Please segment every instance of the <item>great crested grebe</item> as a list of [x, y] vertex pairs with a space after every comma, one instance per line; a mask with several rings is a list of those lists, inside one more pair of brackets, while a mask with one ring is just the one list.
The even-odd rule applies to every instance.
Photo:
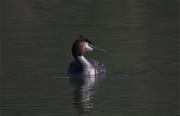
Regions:
[[75, 60], [74, 61], [70, 63], [68, 70], [68, 72], [67, 72], [69, 76], [78, 75], [78, 74], [87, 75], [99, 75], [106, 72], [106, 68], [104, 64], [100, 63], [99, 61], [93, 60], [88, 60], [84, 57], [84, 53], [86, 52], [93, 51], [106, 52], [105, 50], [97, 48], [94, 44], [87, 39], [86, 39], [81, 36], [80, 35], [79, 39], [75, 40], [72, 46], [72, 55], [73, 55]]

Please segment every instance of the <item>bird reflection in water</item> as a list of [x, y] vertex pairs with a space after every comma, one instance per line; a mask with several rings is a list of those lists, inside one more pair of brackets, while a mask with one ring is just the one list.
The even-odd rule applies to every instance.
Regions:
[[80, 113], [89, 113], [94, 110], [94, 98], [96, 86], [98, 85], [101, 80], [105, 78], [105, 75], [97, 75], [99, 76], [95, 75], [91, 76], [87, 75], [82, 75], [80, 76], [72, 77], [71, 76], [70, 81], [73, 86], [73, 98], [74, 102], [73, 104], [75, 109]]
[[[89, 60], [85, 58], [84, 54], [87, 52], [97, 51], [100, 52], [106, 52], [105, 50], [98, 48], [89, 40], [85, 38], [80, 35], [78, 39], [74, 41], [74, 42], [72, 46], [72, 54], [74, 58], [74, 62], [73, 60], [69, 65], [67, 72], [67, 75], [70, 76], [70, 81], [72, 84], [74, 88], [73, 94], [74, 96], [74, 106], [77, 110], [80, 113], [84, 113], [91, 112], [94, 108], [94, 100], [95, 88], [98, 83], [99, 80], [103, 78], [106, 72], [106, 66], [102, 63], [96, 60]], [[74, 76], [77, 75], [79, 76]]]

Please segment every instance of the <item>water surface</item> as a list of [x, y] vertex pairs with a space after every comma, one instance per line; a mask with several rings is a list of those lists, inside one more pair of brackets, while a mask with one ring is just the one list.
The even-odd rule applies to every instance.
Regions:
[[179, 105], [179, 84], [178, 80], [179, 66], [179, 55], [178, 24], [178, 1], [160, 0], [153, 1], [141, 0], [75, 0], [55, 0], [51, 1], [35, 0], [7, 0], [0, 3], [1, 15], [0, 22], [2, 30], [1, 41], [2, 54], [1, 57], [2, 70], [1, 83], [1, 104], [0, 108], [2, 116], [72, 116], [79, 115], [78, 111], [78, 107], [74, 107], [74, 100], [73, 93], [75, 89], [65, 74], [68, 64], [74, 59], [71, 55], [71, 46], [73, 41], [81, 34], [91, 40], [99, 47], [109, 51], [105, 54], [89, 53], [85, 55], [92, 59], [96, 59], [106, 64], [107, 68], [107, 74], [106, 79], [102, 81], [93, 88], [92, 97], [93, 95], [93, 110], [87, 114], [97, 116], [175, 116], [180, 114]]

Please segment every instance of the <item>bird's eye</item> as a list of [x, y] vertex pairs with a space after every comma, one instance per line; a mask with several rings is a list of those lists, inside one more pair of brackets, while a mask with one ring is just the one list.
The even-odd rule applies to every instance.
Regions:
[[87, 44], [91, 47], [93, 47], [93, 45], [91, 44]]

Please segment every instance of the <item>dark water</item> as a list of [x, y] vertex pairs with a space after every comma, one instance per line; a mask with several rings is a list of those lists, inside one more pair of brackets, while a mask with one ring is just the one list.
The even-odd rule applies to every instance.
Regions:
[[[102, 116], [176, 116], [180, 114], [179, 85], [178, 73], [179, 73], [179, 38], [178, 25], [179, 17], [178, 6], [179, 8], [178, 0], [50, 0], [1, 0], [0, 5], [1, 11], [0, 22], [1, 32], [0, 36], [1, 40], [1, 92], [0, 96], [1, 104], [0, 106], [1, 116], [74, 116], [79, 115], [80, 106], [89, 106], [87, 113], [81, 113], [85, 115]], [[68, 64], [73, 59], [71, 55], [71, 45], [74, 40], [80, 33], [92, 41], [98, 46], [107, 50], [107, 54], [98, 54], [94, 53], [85, 55], [93, 59], [97, 59], [106, 64], [108, 70], [106, 78], [94, 84], [92, 88], [85, 90], [72, 85], [69, 80], [65, 75]], [[78, 101], [84, 95], [89, 95], [86, 105], [78, 105]]]

